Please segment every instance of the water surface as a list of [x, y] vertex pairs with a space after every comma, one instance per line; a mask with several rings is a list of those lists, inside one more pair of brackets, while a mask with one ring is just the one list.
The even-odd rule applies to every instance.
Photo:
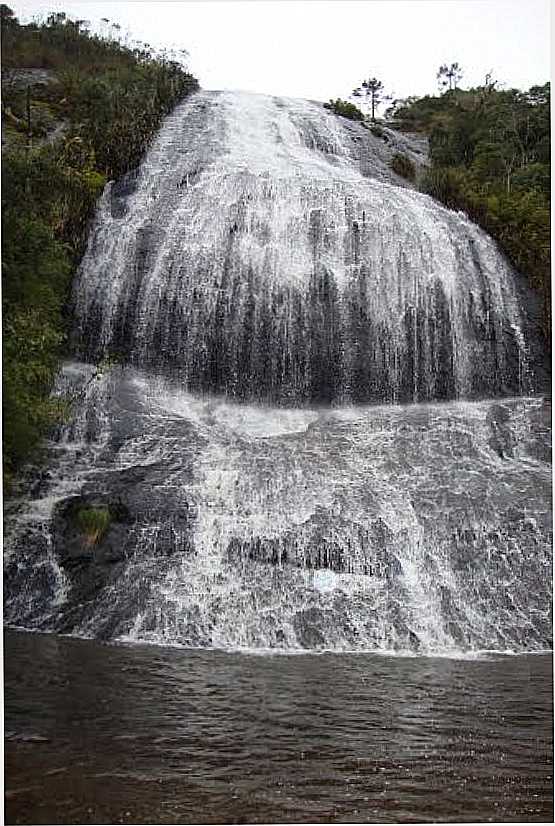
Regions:
[[346, 654], [260, 655], [140, 646], [103, 645], [96, 642], [9, 631], [5, 637], [6, 810], [8, 823], [258, 823], [551, 821], [553, 813], [552, 778], [552, 659], [550, 655], [498, 656], [480, 659], [412, 658]]

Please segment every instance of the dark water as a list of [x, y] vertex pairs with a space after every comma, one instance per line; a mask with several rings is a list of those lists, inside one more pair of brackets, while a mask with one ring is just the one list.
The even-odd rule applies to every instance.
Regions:
[[543, 655], [464, 660], [328, 654], [257, 656], [233, 653], [103, 645], [83, 640], [9, 632], [5, 637], [6, 822], [11, 823], [194, 823], [552, 821], [552, 657]]

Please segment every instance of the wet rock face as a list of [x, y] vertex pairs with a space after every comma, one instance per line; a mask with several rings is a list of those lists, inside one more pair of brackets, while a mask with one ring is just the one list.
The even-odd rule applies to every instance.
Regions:
[[[64, 501], [56, 508], [51, 526], [51, 537], [52, 547], [64, 576], [69, 598], [68, 610], [57, 620], [57, 630], [70, 632], [91, 614], [91, 607], [103, 592], [119, 580], [125, 567], [125, 562], [133, 550], [131, 539], [131, 516], [126, 507], [120, 502], [115, 506], [108, 501], [108, 496], [76, 496]], [[88, 537], [78, 523], [78, 514], [88, 508], [105, 509], [110, 513], [110, 523], [107, 530], [98, 538]], [[101, 626], [99, 637], [107, 635]]]
[[391, 168], [391, 162], [395, 154], [399, 153], [407, 157], [414, 165], [418, 175], [422, 174], [429, 164], [428, 151], [428, 140], [426, 136], [404, 134], [384, 126], [374, 127], [367, 127], [345, 118], [340, 118], [344, 130], [350, 136], [352, 144], [351, 153], [358, 164], [362, 174], [366, 177], [385, 181], [392, 184], [410, 189], [417, 189], [416, 183], [396, 174]]
[[[65, 580], [67, 607], [55, 620], [55, 630], [70, 632], [91, 622], [95, 622], [95, 636], [106, 639], [116, 635], [119, 628], [128, 628], [148, 589], [148, 583], [140, 581], [124, 594], [115, 594], [125, 581], [131, 561], [143, 539], [149, 544], [150, 561], [162, 571], [172, 556], [192, 553], [191, 534], [195, 518], [195, 509], [185, 499], [178, 504], [166, 496], [157, 496], [154, 490], [165, 471], [160, 467], [139, 468], [100, 477], [96, 483], [85, 485], [81, 494], [61, 501], [54, 511], [50, 527], [50, 541]], [[88, 536], [79, 523], [79, 514], [90, 509], [105, 511], [109, 514], [109, 526], [97, 537]], [[97, 616], [97, 605], [111, 598], [118, 603], [118, 610], [106, 616]]]
[[[483, 648], [521, 650], [550, 647], [551, 529], [549, 408], [540, 398], [409, 406], [296, 409], [262, 408], [188, 394], [177, 385], [129, 368], [117, 368], [91, 383], [53, 448], [49, 479], [43, 479], [35, 498], [10, 528], [5, 569], [5, 615], [7, 623], [110, 639], [129, 639], [199, 646], [410, 650], [423, 652]], [[75, 517], [82, 508], [113, 509], [111, 525], [95, 543], [87, 543]], [[88, 368], [73, 364], [67, 370], [74, 376]]]
[[513, 457], [513, 451], [516, 441], [514, 434], [510, 426], [510, 410], [502, 405], [493, 405], [488, 416], [488, 420], [492, 434], [489, 443], [490, 447], [503, 459]]
[[[526, 434], [527, 449], [534, 458], [545, 463], [552, 463], [552, 449], [550, 437], [552, 417], [551, 397], [544, 397], [542, 403], [536, 407], [530, 415], [530, 426]], [[519, 441], [515, 434], [510, 407], [502, 404], [493, 404], [488, 414], [488, 423], [491, 433], [489, 445], [501, 459], [515, 458], [515, 449], [518, 449]]]
[[227, 557], [231, 564], [241, 565], [248, 561], [263, 563], [275, 566], [287, 565], [307, 570], [328, 570], [337, 573], [352, 573], [356, 571], [373, 577], [386, 578], [400, 574], [399, 564], [394, 552], [400, 536], [393, 533], [383, 519], [378, 518], [367, 523], [358, 525], [341, 518], [340, 514], [319, 507], [314, 515], [301, 526], [275, 537], [255, 537], [246, 541], [233, 536], [228, 545]]
[[112, 218], [122, 219], [127, 213], [128, 209], [128, 200], [137, 190], [139, 175], [139, 169], [131, 171], [123, 176], [118, 181], [114, 182], [110, 190], [110, 205]]
[[[99, 495], [89, 497], [81, 496], [75, 497], [63, 503], [57, 510], [52, 525], [56, 543], [59, 547], [59, 554], [62, 565], [70, 570], [80, 564], [105, 566], [125, 559], [125, 541], [131, 520], [127, 507], [120, 501], [114, 503]], [[108, 514], [109, 524], [106, 530], [97, 538], [90, 538], [79, 525], [79, 513], [89, 509], [102, 510]]]
[[22, 68], [18, 69], [5, 69], [5, 79], [3, 71], [3, 81], [18, 89], [24, 89], [28, 86], [43, 86], [57, 81], [55, 74], [51, 71], [45, 69], [31, 68]]

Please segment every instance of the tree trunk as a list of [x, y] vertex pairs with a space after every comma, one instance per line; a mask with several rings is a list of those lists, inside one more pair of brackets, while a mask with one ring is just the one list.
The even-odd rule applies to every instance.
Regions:
[[32, 138], [31, 110], [31, 88], [29, 84], [27, 87], [26, 103], [27, 115], [27, 137], [28, 147], [31, 148]]

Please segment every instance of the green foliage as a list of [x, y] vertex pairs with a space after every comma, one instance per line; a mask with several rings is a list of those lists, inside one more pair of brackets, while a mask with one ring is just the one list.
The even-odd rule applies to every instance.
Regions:
[[169, 113], [178, 101], [199, 87], [196, 79], [184, 70], [178, 61], [166, 53], [157, 54], [146, 43], [135, 49], [128, 48], [116, 39], [106, 39], [88, 32], [84, 21], [72, 21], [63, 14], [50, 15], [45, 24], [21, 26], [16, 22], [2, 29], [4, 90], [3, 110], [9, 109], [26, 130], [25, 90], [14, 81], [18, 67], [47, 69], [54, 72], [55, 83], [33, 88], [32, 129], [34, 135], [43, 135], [49, 118], [70, 120], [72, 137], [79, 137], [94, 154], [97, 170], [110, 179], [115, 178], [137, 165], [164, 116]]
[[[89, 220], [106, 181], [136, 168], [165, 115], [187, 94], [199, 87], [196, 80], [166, 55], [155, 55], [149, 47], [129, 49], [117, 40], [90, 35], [83, 21], [71, 21], [62, 13], [51, 15], [44, 24], [20, 25], [9, 8], [0, 6], [2, 25], [3, 124], [2, 197], [2, 227], [4, 479], [8, 486], [20, 467], [31, 455], [50, 426], [63, 414], [61, 403], [48, 396], [66, 344], [68, 319], [67, 306], [73, 272], [83, 252]], [[52, 81], [30, 87], [30, 121], [29, 125], [27, 81], [18, 81], [18, 70], [33, 68], [50, 69]], [[52, 141], [51, 134], [62, 123], [63, 134]]]
[[376, 137], [388, 142], [388, 138], [386, 132], [378, 125], [374, 124], [369, 127], [371, 133]]
[[516, 268], [525, 275], [543, 299], [543, 327], [548, 344], [550, 340], [551, 283], [550, 278], [550, 85], [536, 86], [526, 92], [498, 89], [489, 77], [483, 86], [468, 90], [453, 89], [438, 97], [426, 97], [397, 103], [393, 115], [405, 127], [428, 133], [432, 165], [422, 182], [422, 188], [450, 208], [464, 211], [494, 238]]
[[[2, 271], [3, 293], [3, 396], [4, 464], [8, 486], [13, 474], [56, 417], [57, 412], [55, 404], [49, 397], [49, 391], [58, 367], [58, 360], [64, 341], [62, 307], [71, 276], [71, 261], [66, 247], [54, 238], [51, 228], [41, 219], [5, 205], [3, 211], [3, 256]], [[9, 171], [3, 170], [4, 188], [10, 180]], [[10, 163], [5, 158], [4, 167]]]
[[371, 117], [372, 123], [375, 119], [375, 112], [380, 103], [390, 100], [392, 96], [384, 94], [384, 87], [383, 82], [373, 77], [362, 82], [361, 86], [353, 89], [353, 96], [364, 101], [370, 108]]
[[399, 175], [411, 181], [414, 181], [416, 177], [416, 168], [412, 160], [403, 154], [401, 153], [395, 153], [390, 161], [390, 165], [393, 171]]
[[77, 511], [75, 519], [77, 526], [84, 536], [87, 544], [92, 545], [98, 544], [109, 530], [112, 520], [112, 516], [109, 507], [83, 507]]
[[452, 89], [456, 88], [462, 79], [463, 73], [462, 69], [456, 61], [450, 65], [444, 64], [440, 66], [436, 75], [440, 88], [452, 90]]
[[74, 157], [71, 166], [64, 143], [27, 152], [6, 152], [2, 164], [2, 225], [3, 247], [2, 278], [3, 310], [3, 388], [4, 464], [7, 482], [58, 416], [58, 405], [48, 397], [65, 343], [65, 327], [64, 308], [69, 291], [74, 262], [81, 247], [88, 218], [105, 180], [90, 168], [90, 159]]
[[330, 99], [329, 103], [324, 104], [324, 107], [330, 110], [335, 114], [348, 118], [352, 120], [361, 122], [365, 119], [363, 113], [353, 104], [339, 98], [335, 100]]

